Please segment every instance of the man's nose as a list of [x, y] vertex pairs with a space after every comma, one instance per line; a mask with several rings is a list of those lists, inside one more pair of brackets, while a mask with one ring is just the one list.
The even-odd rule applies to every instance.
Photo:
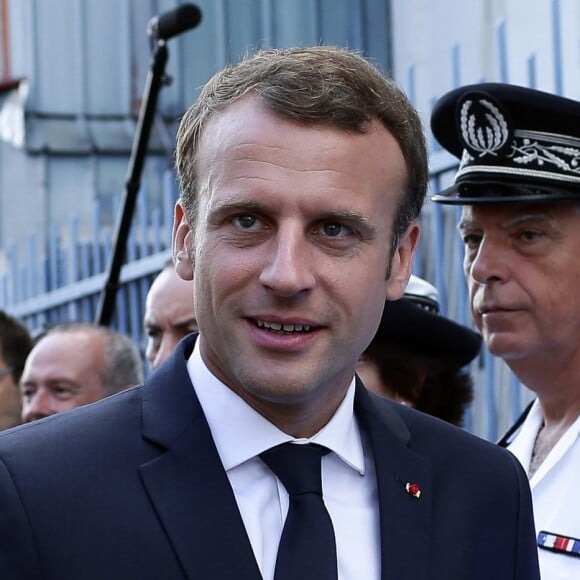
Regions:
[[303, 231], [297, 226], [293, 226], [278, 231], [277, 236], [271, 239], [266, 249], [267, 253], [265, 265], [260, 276], [260, 282], [271, 291], [281, 296], [291, 297], [312, 288], [315, 282], [315, 277], [312, 266], [312, 257], [313, 249], [306, 239]]
[[483, 284], [498, 280], [505, 280], [508, 274], [508, 266], [506, 257], [506, 253], [489, 239], [483, 238], [472, 258], [466, 255], [465, 264], [466, 274], [478, 283]]

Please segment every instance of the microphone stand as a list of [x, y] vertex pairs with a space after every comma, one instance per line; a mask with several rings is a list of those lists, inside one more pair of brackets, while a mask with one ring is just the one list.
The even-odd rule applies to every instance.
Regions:
[[116, 224], [113, 242], [113, 249], [108, 266], [108, 272], [105, 284], [101, 292], [95, 320], [95, 324], [106, 326], [110, 325], [114, 312], [116, 295], [120, 286], [119, 281], [122, 264], [125, 257], [127, 241], [136, 204], [137, 195], [140, 187], [140, 180], [158, 97], [162, 85], [166, 83], [165, 69], [168, 58], [168, 51], [165, 41], [161, 39], [155, 43], [151, 67], [147, 77], [143, 100], [142, 100], [126, 179], [121, 214]]

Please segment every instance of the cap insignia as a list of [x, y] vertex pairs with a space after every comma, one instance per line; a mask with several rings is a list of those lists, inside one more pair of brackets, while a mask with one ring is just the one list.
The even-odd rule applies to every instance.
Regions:
[[[513, 159], [514, 163], [523, 165], [532, 164], [540, 167], [545, 166], [554, 166], [556, 171], [559, 170], [563, 173], [567, 173], [580, 176], [580, 148], [572, 146], [572, 140], [558, 139], [559, 136], [521, 131], [521, 138], [516, 140], [514, 144]], [[580, 141], [577, 141], [576, 145], [580, 145]]]
[[494, 158], [503, 155], [510, 146], [513, 133], [513, 127], [507, 114], [502, 111], [502, 107], [489, 96], [477, 93], [468, 93], [458, 104], [460, 136], [465, 148], [474, 156], [481, 159], [490, 156]]

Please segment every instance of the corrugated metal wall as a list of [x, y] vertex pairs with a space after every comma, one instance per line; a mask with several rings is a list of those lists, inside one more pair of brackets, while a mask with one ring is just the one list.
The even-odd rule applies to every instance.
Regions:
[[[28, 95], [19, 99], [15, 89], [9, 96], [12, 106], [3, 110], [5, 128], [0, 132], [0, 249], [13, 240], [23, 245], [29, 230], [35, 230], [41, 252], [52, 226], [63, 227], [78, 214], [81, 234], [87, 235], [95, 201], [111, 208], [123, 189], [127, 162], [135, 131], [135, 123], [151, 60], [147, 24], [152, 16], [176, 7], [180, 2], [163, 0], [2, 0], [7, 10], [7, 55], [11, 77], [26, 79], [19, 88]], [[175, 120], [196, 97], [199, 87], [218, 69], [256, 47], [337, 42], [367, 51], [387, 70], [390, 60], [388, 1], [382, 0], [197, 0], [203, 14], [201, 26], [169, 41], [168, 73], [173, 82], [162, 90], [158, 110], [159, 116], [150, 141], [151, 152], [143, 174], [144, 194], [153, 200], [160, 197], [162, 174], [171, 162]], [[18, 142], [16, 129], [24, 122], [24, 143]], [[114, 219], [110, 212], [104, 211], [103, 221]], [[22, 212], [23, 202], [33, 211]]]

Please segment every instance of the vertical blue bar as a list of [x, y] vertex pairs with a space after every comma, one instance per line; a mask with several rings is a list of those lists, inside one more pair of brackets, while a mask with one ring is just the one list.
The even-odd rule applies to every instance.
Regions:
[[132, 262], [138, 260], [138, 255], [136, 237], [136, 231], [135, 222], [134, 220], [130, 227], [129, 234], [127, 242], [127, 247], [126, 262]]
[[527, 66], [528, 86], [531, 88], [537, 88], [536, 67], [536, 58], [533, 53], [527, 60]]
[[150, 255], [148, 240], [148, 230], [149, 226], [148, 222], [149, 208], [149, 202], [146, 187], [142, 186], [139, 194], [137, 210], [137, 216], [138, 220], [136, 226], [138, 227], [140, 239], [139, 258], [141, 258]]
[[141, 320], [142, 316], [141, 312], [139, 290], [139, 280], [133, 280], [128, 283], [128, 291], [129, 295], [128, 306], [128, 310], [124, 315], [129, 317], [129, 324], [131, 337], [135, 345], [140, 345]]
[[553, 41], [554, 67], [554, 85], [556, 94], [563, 95], [562, 53], [561, 23], [560, 6], [560, 0], [552, 0], [552, 29]]
[[424, 262], [423, 257], [423, 246], [424, 242], [420, 242], [417, 247], [416, 251], [413, 258], [412, 269], [412, 273], [420, 277], [425, 277], [424, 269], [423, 266]]
[[459, 87], [461, 83], [461, 53], [460, 44], [453, 44], [451, 57], [452, 61], [452, 79], [453, 87]]
[[70, 227], [70, 275], [67, 281], [72, 283], [81, 279], [79, 252], [79, 237], [78, 233], [79, 227], [79, 222], [78, 217], [71, 218]]
[[[441, 151], [443, 149], [442, 148], [438, 141], [434, 138], [433, 134], [429, 130], [430, 145], [432, 153], [433, 152]], [[430, 104], [430, 111], [432, 111], [437, 99], [431, 99]]]
[[498, 23], [497, 30], [498, 58], [499, 62], [499, 80], [502, 82], [508, 82], [508, 63], [507, 54], [506, 31], [505, 22], [502, 18]]
[[125, 314], [127, 311], [126, 286], [121, 286], [117, 294], [117, 305], [115, 318], [116, 320], [116, 327], [118, 331], [129, 336], [127, 321]]
[[56, 227], [52, 225], [49, 232], [49, 283], [48, 290], [51, 291], [58, 288], [59, 282], [59, 272], [58, 274], [59, 266], [59, 250], [58, 233]]
[[26, 267], [24, 266], [18, 269], [18, 272], [20, 292], [20, 297], [23, 302], [29, 298], [27, 284], [27, 276]]
[[[85, 279], [91, 276], [91, 243], [87, 242], [82, 244], [80, 248], [81, 262], [81, 279]], [[91, 303], [90, 296], [86, 295], [81, 298], [81, 319], [87, 322], [92, 321], [94, 318], [91, 308]]]
[[17, 246], [15, 241], [10, 241], [8, 248], [7, 255], [9, 266], [8, 268], [9, 272], [9, 279], [11, 283], [11, 290], [9, 298], [9, 304], [17, 304], [21, 299], [19, 294], [18, 277], [18, 259]]
[[485, 374], [485, 397], [487, 416], [487, 439], [490, 441], [495, 441], [498, 435], [497, 430], [496, 401], [494, 385], [494, 363], [493, 356], [485, 346], [484, 348]]
[[[67, 284], [73, 284], [81, 279], [79, 248], [79, 236], [78, 232], [79, 228], [79, 222], [78, 217], [73, 217], [70, 222], [70, 247], [68, 251], [70, 255], [70, 260], [65, 260], [69, 265], [69, 275], [66, 281]], [[79, 300], [70, 301], [70, 307], [69, 309], [71, 320], [76, 321], [82, 321], [82, 315]]]
[[443, 207], [439, 204], [434, 204], [433, 209], [433, 217], [434, 221], [433, 225], [435, 240], [435, 285], [439, 293], [440, 311], [443, 316], [447, 316], [447, 292], [445, 276], [444, 251], [444, 234], [445, 224]]
[[164, 175], [163, 184], [163, 200], [164, 210], [165, 248], [171, 248], [173, 216], [174, 208], [177, 197], [175, 175], [173, 171], [167, 170]]
[[406, 92], [408, 97], [412, 104], [416, 106], [416, 72], [415, 65], [413, 64], [408, 67], [407, 72], [407, 88]]
[[7, 308], [7, 276], [4, 274], [0, 274], [0, 308], [5, 309]]
[[37, 281], [37, 261], [38, 263], [36, 248], [36, 238], [35, 233], [31, 233], [28, 237], [28, 266], [27, 264], [28, 272], [28, 282], [29, 296], [33, 297], [38, 294]]
[[[455, 279], [457, 285], [456, 290], [456, 294], [458, 298], [458, 303], [456, 312], [458, 313], [458, 322], [465, 325], [470, 325], [469, 305], [467, 287], [466, 281], [463, 272], [463, 267], [464, 247], [463, 242], [458, 232], [454, 230], [454, 237], [456, 250], [454, 253], [454, 264], [453, 268], [457, 275]], [[454, 206], [454, 226], [460, 222], [462, 213], [462, 206]]]
[[[363, 3], [359, 0], [358, 0], [351, 3], [351, 20], [348, 34], [350, 46], [362, 50], [366, 52], [368, 48], [368, 32], [366, 29], [366, 22]], [[317, 3], [318, 15], [318, 26], [317, 31], [320, 38], [322, 37], [321, 32], [322, 27], [321, 24], [322, 19], [320, 3]]]
[[104, 268], [103, 263], [100, 238], [100, 233], [101, 229], [100, 224], [100, 203], [93, 203], [92, 239], [92, 267], [91, 274], [97, 274], [102, 272]]
[[155, 208], [152, 213], [151, 221], [153, 244], [153, 253], [159, 253], [162, 249], [162, 240], [161, 236], [162, 226], [161, 212], [159, 208]]

